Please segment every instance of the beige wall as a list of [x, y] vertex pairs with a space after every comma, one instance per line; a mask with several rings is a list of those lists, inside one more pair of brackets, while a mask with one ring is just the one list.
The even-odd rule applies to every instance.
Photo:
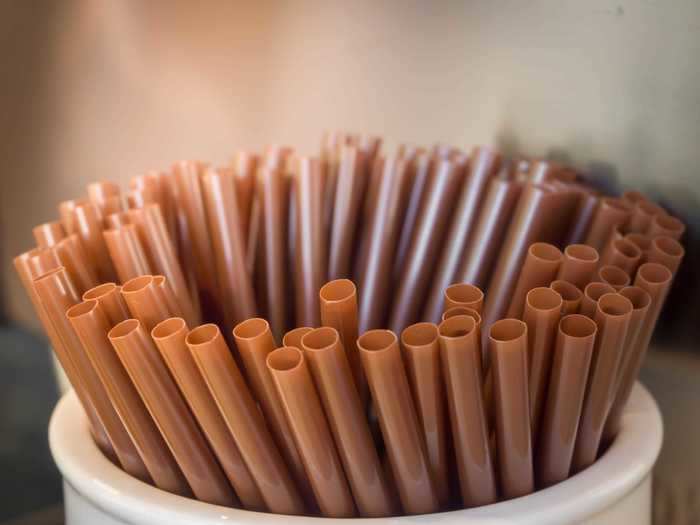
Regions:
[[[565, 158], [615, 186], [640, 186], [698, 225], [700, 98], [700, 3], [692, 1], [470, 1], [460, 2], [396, 1], [240, 3], [230, 2], [115, 2], [94, 0], [81, 2], [4, 3], [2, 8], [3, 62], [9, 65], [3, 76], [2, 100], [2, 217], [3, 266], [9, 311], [15, 318], [31, 319], [8, 258], [31, 245], [31, 225], [53, 218], [57, 201], [77, 195], [88, 181], [101, 177], [125, 181], [131, 176], [186, 156], [222, 162], [237, 148], [259, 147], [268, 141], [285, 142], [313, 152], [324, 128], [342, 128], [384, 134], [391, 142], [431, 143], [438, 140], [461, 146], [492, 142], [505, 149]], [[689, 254], [697, 261], [695, 230]], [[686, 275], [687, 285], [697, 292], [697, 281]]]

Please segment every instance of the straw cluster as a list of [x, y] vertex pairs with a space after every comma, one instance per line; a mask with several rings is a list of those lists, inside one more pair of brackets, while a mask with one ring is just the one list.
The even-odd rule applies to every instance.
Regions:
[[368, 517], [426, 513], [489, 504], [551, 486], [590, 466], [614, 439], [623, 422], [621, 417], [681, 258], [684, 225], [636, 191], [614, 198], [597, 194], [572, 169], [538, 160], [505, 159], [490, 149], [401, 148], [393, 155], [382, 153], [380, 140], [334, 133], [325, 136], [319, 157], [301, 157], [288, 148], [268, 148], [263, 155], [239, 153], [228, 167], [215, 169], [198, 162], [179, 162], [171, 170], [134, 177], [126, 194], [108, 181], [88, 185], [87, 197], [59, 204], [60, 220], [35, 227], [37, 247], [15, 258], [16, 267], [56, 353], [85, 410], [96, 445], [116, 465], [138, 479], [169, 492], [215, 504], [276, 513]]

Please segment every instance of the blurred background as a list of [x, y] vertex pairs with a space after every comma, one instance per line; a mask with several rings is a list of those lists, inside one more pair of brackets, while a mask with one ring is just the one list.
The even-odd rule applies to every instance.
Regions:
[[10, 260], [33, 245], [31, 227], [54, 218], [58, 201], [79, 196], [88, 182], [104, 178], [124, 183], [133, 176], [187, 157], [223, 163], [238, 149], [259, 149], [269, 143], [289, 144], [309, 153], [318, 151], [322, 131], [338, 129], [382, 135], [389, 147], [402, 142], [424, 145], [440, 142], [462, 147], [488, 143], [508, 154], [520, 152], [570, 162], [612, 193], [639, 188], [686, 222], [686, 257], [642, 376], [663, 410], [667, 434], [655, 481], [656, 523], [700, 523], [700, 426], [696, 409], [700, 393], [700, 355], [697, 351], [700, 284], [697, 270], [700, 259], [700, 61], [700, 3], [693, 0], [668, 3], [645, 0], [436, 1], [267, 2], [157, 0], [147, 1], [0, 2], [0, 158], [3, 164], [0, 189], [0, 239], [3, 325], [0, 329], [0, 523], [62, 523], [60, 480], [48, 452], [46, 425], [58, 394], [52, 378], [47, 345]]

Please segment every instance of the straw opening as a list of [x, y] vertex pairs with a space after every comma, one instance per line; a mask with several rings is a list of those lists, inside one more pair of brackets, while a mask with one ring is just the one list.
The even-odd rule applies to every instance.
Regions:
[[637, 273], [637, 277], [649, 283], [660, 284], [670, 280], [672, 276], [670, 270], [661, 264], [655, 263], [644, 263], [639, 269]]
[[607, 293], [611, 293], [615, 291], [611, 285], [607, 283], [594, 282], [587, 285], [584, 291], [584, 295], [591, 300], [596, 301], [603, 295]]
[[320, 350], [328, 348], [336, 344], [339, 340], [339, 334], [333, 327], [321, 327], [308, 332], [301, 337], [301, 345], [305, 348], [313, 350]]
[[437, 326], [431, 323], [424, 322], [414, 324], [408, 327], [402, 332], [401, 339], [403, 344], [407, 346], [426, 346], [433, 342], [437, 339], [439, 332]]
[[303, 359], [303, 355], [299, 349], [295, 347], [282, 347], [270, 353], [267, 358], [267, 365], [272, 369], [279, 372], [284, 372], [291, 371], [300, 366]]
[[186, 327], [185, 321], [181, 318], [169, 318], [157, 324], [151, 332], [152, 339], [164, 339], [171, 336]]
[[582, 292], [573, 284], [567, 281], [562, 280], [558, 280], [554, 281], [550, 284], [550, 288], [551, 288], [561, 296], [563, 300], [568, 301], [576, 301], [582, 297]]
[[319, 294], [322, 299], [327, 302], [340, 302], [346, 300], [356, 294], [356, 288], [353, 282], [347, 279], [339, 279], [327, 283], [321, 287]]
[[596, 333], [597, 329], [596, 323], [585, 315], [577, 314], [573, 314], [564, 317], [560, 322], [560, 331], [564, 334], [571, 337], [582, 338], [590, 337]]
[[462, 303], [471, 303], [481, 301], [483, 298], [483, 292], [477, 287], [473, 285], [465, 283], [460, 283], [458, 284], [454, 284], [445, 289], [445, 293], [446, 297], [455, 302]]
[[152, 282], [154, 281], [154, 276], [150, 275], [145, 275], [130, 279], [130, 280], [123, 284], [122, 289], [122, 293], [132, 293], [137, 292], [142, 290]]
[[626, 239], [619, 239], [615, 240], [613, 244], [616, 249], [626, 257], [631, 258], [636, 258], [641, 256], [641, 253], [638, 247], [636, 246], [630, 241]]
[[98, 302], [94, 300], [88, 300], [77, 304], [69, 308], [66, 312], [66, 317], [69, 319], [74, 319], [81, 316], [86, 314], [94, 310], [98, 306]]
[[243, 339], [252, 339], [261, 335], [270, 329], [267, 321], [261, 318], [252, 318], [238, 324], [233, 330], [233, 335], [238, 338]]
[[118, 286], [114, 283], [104, 283], [87, 290], [83, 295], [83, 300], [94, 300], [109, 294], [114, 291]]
[[598, 302], [598, 309], [605, 314], [613, 316], [620, 316], [625, 315], [631, 312], [633, 308], [632, 304], [629, 299], [617, 293], [609, 293], [611, 294], [606, 294], [601, 297]]
[[556, 247], [548, 243], [535, 243], [530, 246], [529, 252], [533, 256], [547, 261], [554, 262], [561, 260], [561, 254], [560, 250]]
[[682, 245], [676, 240], [670, 237], [666, 236], [662, 236], [653, 240], [652, 243], [656, 248], [664, 254], [674, 257], [680, 257], [684, 255], [684, 249]]
[[610, 265], [605, 265], [599, 271], [599, 277], [605, 282], [613, 286], [624, 286], [630, 283], [630, 277], [625, 271], [618, 267]]
[[501, 342], [506, 342], [518, 339], [526, 334], [527, 329], [527, 325], [523, 322], [517, 319], [503, 319], [498, 321], [497, 321], [491, 326], [490, 333], [491, 339]]
[[550, 288], [544, 287], [539, 287], [531, 290], [527, 293], [526, 302], [532, 307], [538, 310], [549, 310], [560, 309], [563, 301], [561, 295], [556, 291]]
[[623, 289], [619, 292], [622, 296], [626, 298], [631, 302], [634, 309], [639, 310], [647, 307], [651, 303], [651, 298], [649, 294], [643, 289], [636, 286], [631, 286]]
[[357, 343], [361, 349], [369, 351], [380, 351], [386, 349], [396, 342], [396, 335], [389, 330], [375, 329], [367, 332], [358, 338]]
[[573, 244], [566, 247], [564, 252], [567, 257], [581, 261], [594, 262], [599, 259], [599, 255], [596, 249], [591, 246], [582, 244]]
[[443, 321], [459, 315], [465, 315], [473, 318], [476, 324], [480, 324], [482, 319], [479, 313], [475, 310], [471, 308], [463, 306], [456, 306], [451, 308], [444, 312], [442, 319]]
[[683, 230], [684, 226], [682, 222], [678, 219], [669, 215], [656, 215], [654, 219], [657, 225], [667, 230], [675, 231], [679, 231]]
[[194, 346], [208, 343], [215, 339], [219, 333], [219, 328], [213, 324], [205, 324], [190, 331], [186, 338], [186, 344]]
[[442, 322], [438, 327], [440, 336], [451, 338], [463, 337], [470, 334], [475, 328], [476, 324], [473, 318], [466, 315], [458, 315], [450, 318]]
[[128, 335], [138, 328], [139, 324], [140, 324], [138, 320], [134, 319], [128, 319], [121, 322], [115, 326], [109, 331], [108, 335], [109, 339], [118, 339], [124, 337]]

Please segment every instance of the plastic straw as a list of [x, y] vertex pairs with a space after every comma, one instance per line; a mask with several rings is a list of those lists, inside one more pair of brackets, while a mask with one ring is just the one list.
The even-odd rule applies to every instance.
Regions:
[[396, 335], [388, 330], [371, 330], [360, 336], [357, 343], [376, 409], [378, 414], [381, 431], [387, 448], [388, 457], [404, 511], [409, 514], [421, 514], [435, 512], [439, 507], [436, 491], [430, 475], [430, 466], [427, 458], [418, 420], [413, 404], [408, 380], [404, 369]]
[[444, 292], [444, 312], [456, 306], [468, 307], [480, 313], [483, 309], [484, 294], [481, 289], [474, 285], [466, 283], [459, 283], [448, 286]]
[[659, 236], [652, 241], [649, 249], [645, 257], [645, 262], [659, 263], [668, 268], [671, 273], [675, 276], [682, 260], [685, 254], [685, 250], [679, 242], [671, 237], [665, 236]]
[[578, 313], [582, 301], [583, 295], [582, 291], [570, 282], [562, 280], [555, 280], [550, 284], [550, 288], [559, 294], [562, 298], [562, 316], [574, 314]]
[[34, 227], [32, 231], [38, 247], [41, 248], [47, 248], [53, 246], [66, 237], [66, 233], [62, 224], [58, 221], [52, 221]]
[[592, 246], [599, 251], [603, 249], [609, 238], [613, 230], [617, 226], [625, 226], [631, 215], [632, 207], [626, 202], [621, 199], [606, 197], [601, 199], [586, 236], [585, 244]]
[[96, 182], [93, 182], [87, 185], [87, 192], [89, 201], [94, 205], [97, 210], [100, 217], [104, 217], [110, 212], [114, 212], [114, 198], [120, 199], [120, 189], [118, 185], [109, 181], [100, 181]]
[[121, 292], [122, 296], [126, 303], [132, 316], [140, 321], [143, 325], [146, 331], [152, 330], [157, 324], [173, 315], [170, 308], [161, 294], [154, 281], [154, 276], [150, 275], [147, 275], [138, 277], [126, 282], [122, 287]]
[[623, 354], [624, 344], [631, 318], [633, 307], [628, 298], [616, 293], [602, 295], [598, 302], [594, 320], [598, 328], [590, 369], [590, 373], [572, 461], [572, 473], [577, 473], [589, 466], [595, 461], [602, 436], [603, 426], [614, 401], [617, 371]]
[[578, 192], [578, 203], [574, 212], [569, 228], [569, 230], [564, 239], [563, 245], [570, 245], [584, 242], [586, 238], [586, 234], [589, 229], [599, 204], [599, 197], [587, 187]]
[[528, 333], [527, 326], [524, 322], [514, 319], [504, 319], [494, 322], [489, 331], [489, 343], [494, 382], [494, 398], [496, 439], [500, 469], [500, 483], [503, 497], [510, 499], [526, 495], [534, 491], [528, 383]]
[[615, 266], [623, 270], [629, 275], [633, 275], [641, 261], [642, 253], [640, 249], [632, 242], [624, 238], [622, 239], [611, 239], [601, 255], [600, 262], [601, 265], [610, 265]]
[[447, 438], [447, 411], [440, 359], [440, 349], [438, 328], [434, 323], [415, 323], [404, 329], [401, 335], [402, 353], [423, 437], [426, 444], [427, 457], [440, 506], [444, 507], [448, 502], [449, 494]]
[[379, 517], [392, 515], [398, 512], [398, 504], [385, 477], [363, 408], [364, 404], [358, 394], [345, 351], [338, 332], [334, 328], [322, 327], [309, 332], [302, 338], [303, 350], [317, 388], [360, 515], [364, 517]]
[[527, 294], [532, 288], [549, 286], [556, 277], [562, 262], [562, 252], [556, 247], [547, 243], [538, 242], [530, 246], [512, 295], [510, 305], [507, 311], [507, 316], [513, 318], [521, 318]]
[[90, 262], [96, 270], [97, 275], [103, 282], [108, 281], [114, 281], [116, 277], [115, 270], [110, 258], [102, 233], [103, 228], [102, 221], [95, 206], [90, 203], [77, 205], [73, 211], [75, 228], [81, 240], [86, 253]]
[[313, 491], [323, 516], [338, 518], [348, 518], [356, 515], [355, 507], [323, 410], [301, 350], [294, 347], [282, 347], [269, 354], [267, 358], [267, 365], [275, 384], [284, 411], [290, 424], [290, 428], [298, 449], [303, 458]]
[[492, 455], [489, 445], [489, 434], [485, 412], [485, 403], [483, 397], [480, 338], [475, 321], [470, 317], [462, 315], [449, 318], [441, 323], [439, 327], [440, 354], [447, 398], [460, 487], [461, 498], [464, 505], [469, 507], [493, 503], [497, 501], [498, 495]]
[[106, 246], [120, 282], [123, 283], [133, 278], [153, 272], [147, 260], [136, 230], [136, 226], [132, 224], [128, 224], [116, 229], [104, 230], [103, 234]]
[[684, 233], [686, 228], [684, 224], [678, 219], [669, 215], [659, 215], [654, 216], [646, 232], [645, 233], [651, 237], [662, 236], [668, 236], [678, 240], [680, 240]]
[[633, 233], [645, 233], [649, 228], [655, 215], [666, 215], [666, 212], [659, 206], [647, 200], [643, 200], [633, 203], [631, 203], [633, 206], [632, 214], [627, 225], [627, 231]]
[[82, 296], [83, 301], [88, 301], [95, 300], [98, 304], [99, 308], [106, 318], [110, 329], [117, 324], [129, 318], [129, 313], [128, 308], [121, 295], [121, 287], [113, 283], [104, 283], [85, 292]]
[[536, 454], [536, 475], [538, 487], [545, 488], [567, 479], [569, 475], [584, 397], [592, 354], [597, 331], [597, 326], [594, 321], [582, 315], [574, 315], [564, 316], [559, 324], [553, 358], [549, 387]]
[[86, 198], [80, 198], [78, 199], [67, 200], [59, 203], [58, 208], [60, 220], [67, 234], [77, 233], [77, 226], [74, 211], [77, 206], [85, 204], [89, 202]]
[[588, 284], [584, 290], [580, 309], [580, 313], [592, 319], [594, 318], [597, 307], [598, 300], [605, 294], [615, 292], [615, 290], [610, 284], [602, 282], [593, 282]]
[[564, 249], [562, 262], [557, 275], [557, 279], [567, 281], [571, 283], [580, 289], [584, 289], [586, 285], [590, 282], [600, 262], [600, 258], [596, 249], [590, 246], [583, 244], [571, 244]]
[[603, 282], [608, 284], [618, 291], [630, 284], [631, 280], [630, 276], [627, 272], [616, 266], [608, 265], [604, 265], [598, 269], [595, 275], [594, 280], [599, 282]]
[[186, 342], [201, 373], [242, 455], [247, 466], [261, 493], [266, 506], [272, 513], [289, 514], [304, 514], [304, 505], [266, 426], [261, 413], [252, 397], [224, 339], [216, 325], [208, 324], [194, 329], [187, 335]]

